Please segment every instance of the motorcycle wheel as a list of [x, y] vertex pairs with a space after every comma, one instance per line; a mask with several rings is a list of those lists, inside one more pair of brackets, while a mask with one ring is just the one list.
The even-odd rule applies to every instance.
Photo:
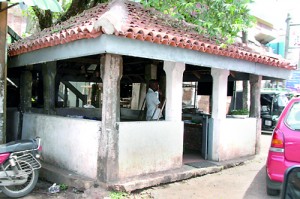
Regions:
[[[24, 184], [20, 185], [5, 186], [1, 187], [3, 193], [9, 197], [13, 198], [17, 198], [22, 197], [30, 193], [35, 187], [37, 183], [39, 174], [39, 170], [33, 170], [28, 176], [27, 180]], [[31, 165], [30, 164], [26, 162], [22, 162], [22, 164], [27, 164], [26, 167], [32, 169]], [[5, 170], [10, 170], [12, 169], [10, 165], [9, 164], [5, 166]]]

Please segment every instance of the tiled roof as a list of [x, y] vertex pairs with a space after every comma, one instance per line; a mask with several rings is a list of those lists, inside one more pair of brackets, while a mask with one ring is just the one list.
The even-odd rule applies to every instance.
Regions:
[[[127, 11], [123, 14], [123, 18], [117, 17], [122, 15], [117, 7], [115, 16], [113, 13], [115, 7], [109, 4], [100, 4], [78, 15], [73, 17], [66, 21], [44, 30], [40, 32], [10, 45], [8, 49], [9, 56], [15, 56], [24, 53], [52, 46], [59, 45], [81, 39], [85, 39], [98, 37], [104, 34], [113, 34], [117, 36], [122, 37], [165, 45], [194, 50], [201, 52], [230, 57], [264, 64], [272, 66], [291, 70], [296, 69], [296, 65], [292, 65], [289, 61], [281, 58], [274, 54], [263, 52], [259, 52], [251, 48], [240, 42], [231, 45], [226, 48], [222, 48], [217, 44], [216, 40], [210, 39], [192, 30], [191, 26], [175, 20], [152, 9], [146, 9], [137, 3], [124, 1], [123, 10]], [[103, 24], [107, 24], [107, 20], [114, 24], [114, 30], [110, 32], [111, 29], [102, 27]]]

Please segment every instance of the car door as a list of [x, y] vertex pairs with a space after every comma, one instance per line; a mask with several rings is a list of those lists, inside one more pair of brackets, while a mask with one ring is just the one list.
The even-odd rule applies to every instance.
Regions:
[[286, 160], [294, 162], [300, 162], [300, 115], [300, 100], [296, 101], [290, 106], [288, 111], [286, 113], [284, 121], [283, 119], [284, 125], [282, 131], [284, 135], [285, 151], [284, 150]]

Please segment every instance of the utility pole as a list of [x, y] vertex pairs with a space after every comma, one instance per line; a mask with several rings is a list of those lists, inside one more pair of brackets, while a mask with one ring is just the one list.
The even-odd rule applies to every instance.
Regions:
[[[287, 15], [286, 24], [286, 28], [285, 43], [284, 57], [286, 60], [288, 56], [290, 37], [290, 23], [291, 17], [289, 12]], [[283, 80], [282, 83], [284, 88], [286, 88], [286, 80]]]
[[[300, 24], [291, 22], [291, 18], [292, 20], [290, 13], [287, 14], [286, 25], [285, 45], [284, 58], [287, 59], [292, 57], [289, 54], [291, 49], [292, 51], [292, 55], [295, 56], [295, 50], [298, 50], [298, 54], [297, 52], [298, 58], [298, 66], [299, 68], [300, 60], [300, 50], [299, 52], [300, 46], [300, 42], [298, 37], [300, 36], [300, 33], [296, 28], [300, 26]], [[299, 77], [299, 69], [298, 67], [297, 71], [293, 71], [292, 79], [297, 81], [298, 83], [299, 85], [300, 81], [298, 77]], [[289, 83], [292, 84], [287, 86], [289, 87], [293, 87], [291, 88], [298, 90], [299, 93], [299, 88], [296, 88], [296, 85], [293, 85], [296, 83]], [[286, 88], [287, 84], [287, 82], [286, 80], [282, 82], [285, 86]], [[291, 32], [291, 28], [292, 26], [292, 30]], [[295, 35], [296, 37], [296, 38], [294, 37]], [[292, 34], [292, 38], [291, 36]]]
[[285, 45], [284, 58], [287, 59], [289, 47], [290, 33], [290, 19], [291, 21], [290, 13], [287, 14], [286, 25], [286, 30], [285, 41]]

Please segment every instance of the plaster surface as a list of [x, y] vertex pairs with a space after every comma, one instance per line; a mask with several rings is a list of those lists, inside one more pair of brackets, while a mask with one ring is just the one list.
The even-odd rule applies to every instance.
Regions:
[[35, 114], [25, 113], [23, 120], [23, 128], [22, 139], [30, 139], [38, 136], [42, 138], [42, 148], [43, 146], [42, 154], [44, 161], [51, 164], [91, 178], [96, 179], [97, 175], [97, 162], [99, 138], [101, 122], [97, 121], [73, 118]]
[[241, 118], [243, 119], [235, 118], [226, 118], [223, 122], [222, 127], [220, 132], [219, 147], [219, 160], [222, 161], [239, 158], [251, 155], [255, 155], [256, 133], [256, 118]]
[[[201, 53], [192, 50], [179, 48], [147, 42], [118, 37], [113, 35], [102, 35], [101, 37], [79, 40], [62, 45], [54, 46], [50, 48], [45, 48], [20, 55], [14, 57], [8, 61], [9, 67], [15, 67], [52, 61], [98, 54], [108, 53], [138, 57], [184, 63], [199, 66], [205, 66], [211, 68], [216, 68], [248, 73], [277, 78], [288, 79], [292, 71], [284, 69], [248, 61], [221, 56], [218, 56], [207, 53]], [[75, 51], [72, 49], [79, 49]]]
[[119, 123], [119, 177], [124, 178], [161, 171], [178, 168], [182, 166], [183, 142], [183, 122], [157, 121], [152, 121], [150, 122], [123, 122]]

